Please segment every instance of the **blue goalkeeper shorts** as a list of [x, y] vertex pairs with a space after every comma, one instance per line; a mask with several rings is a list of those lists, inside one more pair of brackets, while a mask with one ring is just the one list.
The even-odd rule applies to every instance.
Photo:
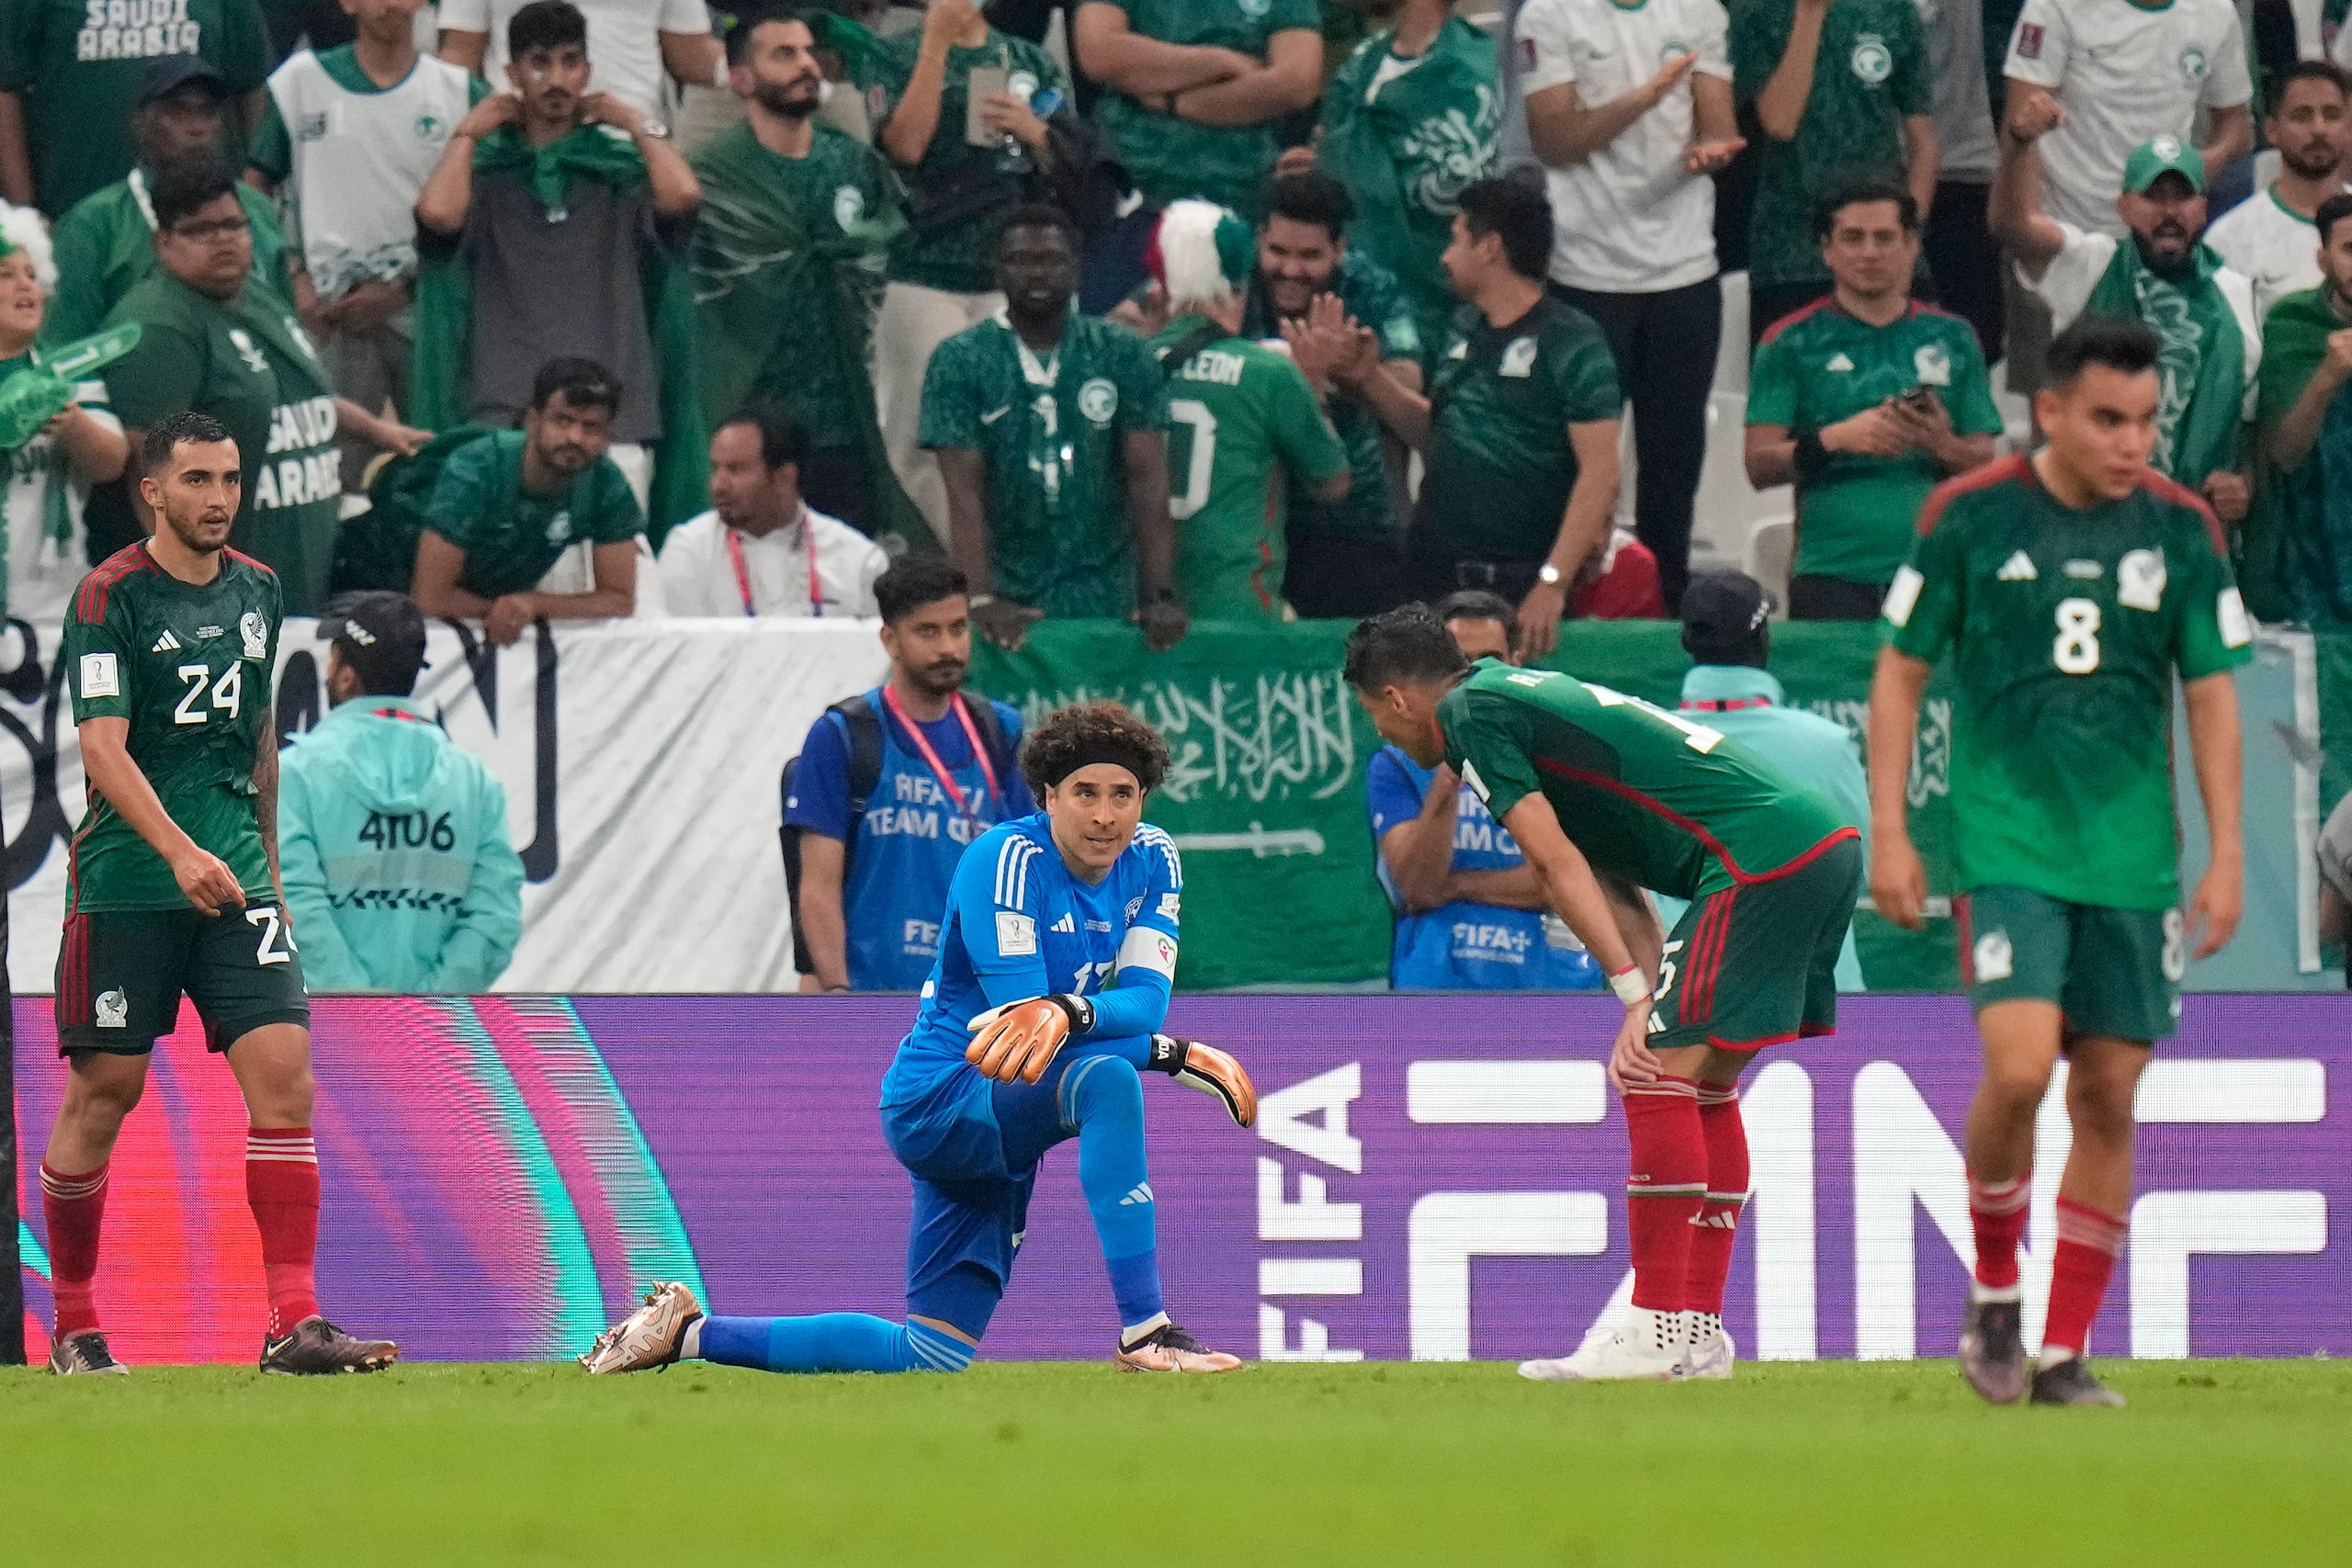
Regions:
[[1082, 1064], [1102, 1057], [1065, 1050], [1035, 1086], [997, 1084], [967, 1065], [941, 1078], [922, 1098], [881, 1108], [885, 1137], [911, 1179], [912, 1204], [908, 1247], [908, 1314], [950, 1324], [977, 1341], [982, 1337], [1006, 1287], [1023, 1233], [1041, 1156], [1047, 1149], [1076, 1135], [1077, 1126], [1064, 1122], [1059, 1098], [1064, 1080]]

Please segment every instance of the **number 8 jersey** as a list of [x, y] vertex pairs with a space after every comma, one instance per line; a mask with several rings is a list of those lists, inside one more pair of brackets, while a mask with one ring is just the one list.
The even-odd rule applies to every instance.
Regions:
[[2070, 902], [2121, 908], [2165, 909], [2177, 901], [2177, 857], [2171, 748], [2173, 670], [2188, 682], [2228, 671], [2250, 658], [2251, 628], [2227, 561], [2219, 521], [2197, 494], [2151, 471], [2129, 498], [2077, 511], [2052, 497], [2025, 457], [1991, 464], [1940, 486], [1923, 506], [1911, 558], [1894, 581], [1883, 608], [1889, 643], [1900, 652], [1931, 663], [1951, 650], [1957, 680], [1949, 763], [1958, 892], [1991, 886], [2016, 886]]
[[[165, 572], [141, 544], [114, 554], [83, 580], [65, 619], [62, 657], [77, 723], [102, 716], [127, 719], [127, 749], [175, 824], [232, 870], [249, 901], [274, 904], [276, 897], [258, 826], [253, 776], [271, 702], [282, 602], [279, 580], [271, 570], [232, 549], [222, 550], [215, 581], [198, 587]], [[93, 791], [70, 850], [67, 914], [187, 908], [169, 867], [108, 803]]]

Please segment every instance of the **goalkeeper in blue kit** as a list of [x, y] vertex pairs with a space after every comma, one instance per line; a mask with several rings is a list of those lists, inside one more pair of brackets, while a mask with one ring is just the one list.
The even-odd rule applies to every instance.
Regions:
[[1117, 1365], [1135, 1371], [1216, 1373], [1239, 1368], [1238, 1358], [1208, 1349], [1172, 1323], [1163, 1306], [1156, 1247], [1156, 1203], [1146, 1167], [1141, 1071], [1158, 1071], [1219, 1098], [1238, 1125], [1253, 1124], [1257, 1096], [1245, 1071], [1222, 1050], [1161, 1033], [1177, 960], [1182, 876], [1177, 849], [1166, 832], [1140, 822], [1144, 801], [1169, 767], [1167, 745], [1141, 718], [1114, 703], [1068, 707], [1046, 719], [1022, 750], [1022, 768], [1044, 811], [989, 829], [965, 851], [954, 877], [933, 972], [882, 1087], [881, 1111], [887, 1141], [913, 1180], [905, 1323], [855, 1313], [772, 1318], [708, 1316], [685, 1284], [662, 1282], [581, 1359], [590, 1373], [634, 1372], [688, 1359], [780, 1372], [958, 1371], [969, 1365], [1008, 1281], [1044, 1153], [1075, 1135], [1080, 1181], [1095, 1224], [1120, 1318]]

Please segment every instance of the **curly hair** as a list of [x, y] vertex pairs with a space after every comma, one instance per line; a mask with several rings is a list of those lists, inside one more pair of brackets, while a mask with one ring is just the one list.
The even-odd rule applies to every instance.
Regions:
[[1038, 799], [1081, 767], [1106, 762], [1128, 769], [1147, 795], [1160, 784], [1170, 765], [1170, 756], [1167, 743], [1152, 727], [1125, 706], [1108, 700], [1073, 705], [1052, 713], [1024, 742], [1020, 760], [1023, 773]]

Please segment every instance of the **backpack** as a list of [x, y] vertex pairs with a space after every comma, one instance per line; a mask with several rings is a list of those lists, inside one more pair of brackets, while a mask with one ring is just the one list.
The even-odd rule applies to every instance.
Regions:
[[409, 592], [427, 504], [448, 457], [458, 448], [492, 433], [493, 426], [468, 423], [436, 434], [413, 457], [392, 458], [378, 465], [366, 485], [370, 509], [344, 522], [338, 530], [330, 582], [332, 594], [368, 589]]
[[[856, 845], [855, 829], [880, 778], [883, 746], [881, 714], [867, 695], [861, 694], [831, 705], [826, 713], [842, 718], [849, 743], [846, 778], [851, 835], [844, 844], [842, 880], [846, 890]], [[795, 967], [803, 976], [815, 973], [799, 913], [802, 871], [800, 840], [803, 829], [788, 821], [789, 807], [801, 759], [797, 755], [785, 763], [780, 779], [780, 841], [793, 924]], [[1010, 778], [1017, 762], [992, 701], [967, 701], [965, 706], [997, 778]]]

